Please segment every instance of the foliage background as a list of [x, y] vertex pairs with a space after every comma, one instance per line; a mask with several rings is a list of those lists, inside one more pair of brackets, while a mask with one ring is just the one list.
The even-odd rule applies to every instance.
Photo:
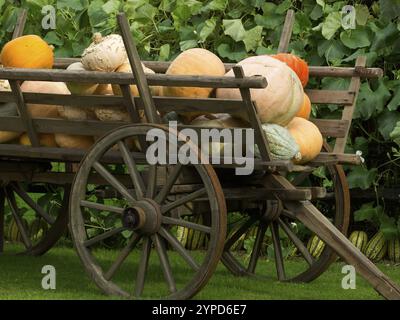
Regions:
[[[368, 65], [384, 68], [385, 77], [378, 80], [363, 81], [347, 147], [349, 152], [361, 150], [366, 161], [362, 166], [346, 168], [351, 189], [373, 189], [376, 195], [366, 203], [357, 200], [353, 201], [356, 224], [367, 224], [369, 228], [383, 230], [388, 237], [398, 235], [400, 228], [400, 211], [397, 201], [389, 202], [378, 195], [378, 188], [400, 188], [400, 113], [398, 109], [400, 102], [400, 0], [358, 1], [307, 0], [301, 1], [288, 0], [280, 1], [246, 0], [93, 0], [26, 0], [20, 1], [0, 0], [0, 48], [10, 39], [20, 7], [27, 8], [29, 12], [25, 33], [41, 34], [47, 42], [55, 46], [55, 54], [59, 57], [78, 57], [89, 43], [93, 32], [108, 34], [116, 30], [116, 13], [123, 10], [130, 20], [132, 33], [138, 45], [143, 60], [172, 60], [180, 51], [195, 47], [203, 47], [215, 52], [226, 62], [237, 61], [254, 54], [267, 54], [275, 52], [286, 11], [291, 8], [295, 10], [295, 22], [289, 51], [302, 57], [311, 65], [352, 66], [359, 54], [366, 55]], [[41, 26], [42, 8], [50, 3], [57, 9], [56, 30], [43, 30]], [[356, 30], [344, 30], [341, 24], [341, 10], [344, 5], [353, 5], [356, 10]], [[345, 89], [348, 85], [348, 80], [328, 78], [319, 83], [311, 81], [310, 85], [316, 85], [331, 89]], [[323, 117], [337, 117], [340, 111], [334, 106], [323, 107], [314, 106], [313, 114]]]

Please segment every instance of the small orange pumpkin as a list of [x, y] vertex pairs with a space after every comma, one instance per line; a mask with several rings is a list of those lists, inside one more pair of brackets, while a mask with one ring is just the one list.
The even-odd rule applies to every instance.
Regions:
[[309, 98], [306, 93], [305, 95], [304, 93], [304, 101], [300, 109], [296, 115], [296, 117], [300, 117], [308, 120], [310, 118], [311, 110], [311, 103]]
[[47, 44], [42, 38], [36, 35], [25, 35], [12, 40], [5, 44], [0, 55], [0, 60], [4, 67], [24, 68], [45, 69], [49, 69], [53, 67], [54, 61], [54, 56], [52, 47]]
[[295, 117], [287, 126], [287, 128], [292, 136], [299, 146], [301, 155], [301, 161], [295, 161], [296, 163], [303, 164], [312, 160], [320, 153], [323, 143], [323, 138], [317, 126], [313, 123], [308, 120], [299, 117]]
[[286, 63], [297, 75], [299, 78], [304, 88], [307, 84], [309, 79], [309, 70], [307, 62], [295, 55], [287, 53], [278, 53], [280, 54], [272, 55], [272, 57]]

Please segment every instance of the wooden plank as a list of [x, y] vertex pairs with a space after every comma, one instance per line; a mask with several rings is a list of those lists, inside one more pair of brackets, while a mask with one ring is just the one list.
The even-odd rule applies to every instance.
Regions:
[[278, 47], [278, 53], [283, 53], [288, 51], [288, 48], [292, 33], [293, 26], [294, 22], [294, 11], [292, 10], [288, 10], [286, 15], [285, 20]]
[[310, 99], [312, 103], [319, 104], [330, 104], [347, 105], [351, 105], [354, 101], [355, 96], [355, 92], [346, 91], [342, 90], [320, 90], [306, 89], [305, 92]]
[[334, 77], [347, 78], [356, 76], [360, 76], [362, 78], [379, 78], [383, 76], [383, 70], [380, 68], [369, 68], [361, 67], [363, 68], [345, 67], [339, 67], [317, 66], [309, 66], [309, 73], [310, 77]]
[[344, 137], [348, 128], [350, 124], [351, 123], [347, 120], [343, 120], [325, 119], [310, 119], [310, 121], [314, 123], [319, 129], [321, 133], [324, 137], [329, 137], [340, 138]]
[[[266, 161], [270, 161], [271, 160], [269, 148], [268, 143], [263, 130], [261, 124], [260, 120], [257, 114], [257, 109], [254, 103], [251, 98], [250, 90], [242, 88], [240, 91], [247, 113], [248, 118], [252, 128], [254, 129], [255, 141], [257, 145], [262, 159]], [[244, 72], [241, 66], [235, 66], [233, 69], [236, 78], [244, 78]]]
[[333, 153], [321, 152], [315, 159], [307, 163], [308, 166], [319, 166], [331, 164], [350, 164], [357, 165], [361, 164], [361, 158], [357, 155], [353, 154], [337, 153]]
[[14, 39], [23, 35], [25, 25], [27, 16], [27, 10], [25, 9], [21, 9], [20, 13], [19, 13], [12, 37], [12, 39]]
[[21, 119], [24, 125], [32, 145], [36, 147], [40, 145], [39, 143], [39, 139], [36, 131], [33, 125], [32, 119], [27, 109], [22, 93], [21, 88], [18, 82], [16, 81], [11, 81], [9, 82], [13, 93], [14, 93], [17, 104], [18, 111]]
[[[350, 126], [355, 108], [358, 94], [360, 87], [360, 77], [357, 76], [352, 78], [350, 84], [348, 91], [355, 92], [354, 102], [350, 105], [345, 106], [342, 115], [342, 120], [348, 120], [350, 124], [348, 126], [344, 136], [341, 138], [336, 139], [335, 145], [333, 151], [336, 153], [343, 153], [347, 142], [347, 139], [350, 128]], [[366, 63], [366, 56], [358, 56], [356, 60], [356, 68], [364, 67]]]
[[[190, 111], [204, 111], [212, 113], [232, 113], [243, 107], [243, 100], [233, 100], [212, 98], [202, 99], [178, 97], [164, 97], [159, 96], [153, 97], [157, 110], [163, 113], [173, 111], [187, 112]], [[54, 105], [64, 105], [81, 107], [83, 108], [96, 106], [121, 107], [125, 102], [122, 96], [109, 96], [95, 95], [91, 96], [83, 95], [68, 95], [54, 94], [32, 93], [22, 93], [26, 103], [38, 103]], [[15, 102], [15, 96], [10, 92], [0, 92], [0, 102]], [[143, 104], [140, 97], [134, 97], [135, 104], [139, 110], [143, 110]]]
[[[369, 68], [357, 69], [353, 67], [340, 67], [318, 66], [309, 66], [309, 73], [310, 77], [337, 77], [348, 78], [353, 76], [358, 75], [362, 78], [379, 78], [383, 76], [383, 70], [379, 68]], [[165, 62], [159, 61], [143, 61], [144, 65], [157, 73], [165, 73], [171, 62], [169, 61]], [[64, 69], [72, 63], [81, 61], [79, 58], [56, 58], [54, 63], [55, 68], [60, 68]], [[235, 64], [231, 63], [224, 63], [226, 71], [230, 71]]]
[[[0, 79], [36, 81], [70, 82], [79, 79], [79, 82], [86, 83], [117, 84], [136, 84], [136, 81], [132, 74], [126, 73], [91, 71], [77, 71], [53, 69], [32, 69], [10, 68], [2, 68], [0, 71]], [[232, 77], [176, 75], [154, 74], [146, 74], [147, 81], [150, 86], [175, 86], [198, 87], [225, 88], [265, 88], [267, 84], [266, 78], [259, 76], [253, 76], [240, 79]]]
[[[133, 40], [129, 25], [125, 13], [120, 13], [117, 15], [117, 19], [122, 36], [125, 47], [134, 77], [137, 83], [137, 88], [140, 96], [143, 103], [146, 116], [148, 122], [153, 123], [160, 123], [161, 121], [156, 109], [150, 90], [148, 82], [142, 66], [139, 54]], [[125, 98], [130, 100], [129, 103], [131, 105], [135, 103], [130, 96], [130, 98], [126, 96]], [[133, 113], [138, 112], [134, 106], [132, 107], [136, 110], [131, 110], [132, 113], [131, 116], [136, 117]], [[127, 94], [131, 95], [130, 90]]]

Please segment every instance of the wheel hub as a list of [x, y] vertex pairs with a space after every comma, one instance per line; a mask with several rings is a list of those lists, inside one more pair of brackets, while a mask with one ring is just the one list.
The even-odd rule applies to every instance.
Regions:
[[276, 221], [279, 217], [282, 212], [283, 208], [283, 207], [282, 203], [280, 199], [277, 198], [273, 200], [267, 200], [266, 203], [266, 208], [261, 218], [265, 223], [268, 223], [272, 221]]
[[162, 217], [159, 205], [150, 199], [145, 199], [135, 203], [133, 206], [125, 208], [122, 215], [122, 225], [129, 230], [139, 232], [145, 234], [153, 234], [159, 231], [161, 224], [161, 217]]

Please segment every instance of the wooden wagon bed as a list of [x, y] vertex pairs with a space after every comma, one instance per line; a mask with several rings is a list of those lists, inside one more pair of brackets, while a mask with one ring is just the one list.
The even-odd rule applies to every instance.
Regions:
[[[357, 249], [351, 243], [342, 232], [347, 232], [350, 211], [348, 189], [341, 164], [359, 164], [361, 160], [357, 155], [344, 153], [361, 79], [381, 76], [383, 70], [365, 67], [365, 57], [358, 57], [354, 68], [310, 67], [310, 77], [351, 77], [349, 89], [338, 91], [313, 89], [305, 90], [314, 104], [335, 104], [343, 108], [341, 120], [313, 119], [325, 138], [336, 139], [332, 150], [327, 144], [317, 158], [303, 166], [295, 165], [290, 161], [274, 161], [271, 157], [268, 144], [257, 115], [255, 103], [251, 99], [250, 88], [265, 88], [269, 84], [263, 77], [245, 77], [241, 67], [229, 64], [225, 65], [227, 70], [233, 69], [235, 77], [175, 76], [163, 74], [169, 63], [144, 62], [158, 74], [145, 76], [125, 15], [119, 14], [118, 20], [133, 74], [67, 71], [62, 69], [75, 60], [58, 58], [55, 70], [0, 69], [0, 79], [8, 79], [13, 92], [0, 94], [0, 102], [17, 102], [19, 117], [0, 117], [0, 130], [27, 132], [33, 147], [10, 144], [0, 144], [0, 181], [4, 187], [0, 197], [9, 197], [14, 216], [18, 221], [18, 214], [14, 207], [11, 192], [22, 193], [17, 182], [38, 182], [73, 186], [69, 202], [70, 228], [77, 251], [86, 269], [97, 285], [108, 294], [130, 295], [112, 281], [112, 277], [132, 249], [142, 240], [142, 255], [138, 267], [134, 295], [139, 297], [142, 293], [152, 245], [155, 247], [169, 292], [168, 298], [190, 298], [202, 288], [213, 273], [220, 259], [236, 275], [254, 274], [261, 247], [261, 242], [267, 228], [271, 229], [278, 279], [284, 281], [310, 281], [322, 273], [335, 258], [335, 252], [355, 268], [380, 294], [389, 299], [400, 299], [400, 289]], [[261, 158], [255, 161], [256, 173], [249, 177], [233, 177], [224, 172], [239, 165], [233, 164], [168, 165], [157, 177], [157, 165], [148, 165], [147, 172], [141, 172], [138, 166], [148, 164], [144, 152], [129, 150], [125, 143], [127, 138], [135, 137], [140, 142], [141, 150], [147, 150], [141, 138], [153, 127], [176, 135], [180, 134], [161, 124], [158, 112], [181, 111], [201, 111], [213, 113], [230, 113], [240, 108], [247, 111]], [[125, 106], [130, 116], [130, 123], [50, 119], [32, 119], [27, 111], [26, 103], [37, 103], [86, 107], [101, 106], [116, 107]], [[90, 96], [25, 93], [21, 91], [20, 80], [65, 82], [69, 81], [120, 85], [122, 96]], [[241, 100], [175, 98], [171, 97], [152, 97], [149, 89], [151, 85], [222, 88], [240, 88]], [[332, 222], [313, 204], [313, 200], [326, 198], [326, 189], [319, 186], [301, 186], [287, 176], [288, 172], [296, 172], [298, 182], [310, 175], [313, 169], [322, 165], [332, 172], [337, 210]], [[102, 271], [89, 251], [89, 246], [124, 228], [135, 234], [108, 271]], [[204, 261], [199, 265], [168, 231], [171, 225], [183, 226], [207, 233], [209, 243]], [[40, 147], [38, 133], [62, 133], [95, 136], [102, 136], [89, 151]], [[84, 208], [109, 211], [122, 215], [122, 227], [91, 238], [85, 233]], [[291, 279], [286, 277], [279, 237], [279, 228], [283, 229], [294, 243], [310, 267], [306, 272]], [[292, 232], [283, 218], [289, 218], [300, 222], [327, 244], [328, 248], [320, 259], [315, 262], [297, 236]], [[241, 266], [230, 251], [232, 245], [256, 219], [259, 225], [248, 267]], [[177, 289], [168, 258], [165, 241], [173, 248], [196, 273], [184, 289]], [[227, 213], [244, 207], [249, 213], [249, 219], [234, 233], [225, 239]], [[113, 188], [97, 190], [108, 197], [126, 200], [126, 207], [93, 202], [88, 196], [88, 185], [101, 185], [105, 183]], [[188, 203], [193, 203], [192, 213], [199, 212], [204, 218], [203, 224], [184, 221], [174, 209]], [[289, 11], [278, 50], [286, 52], [293, 20], [293, 12]], [[48, 166], [49, 162], [81, 163], [76, 173], [67, 168], [64, 172], [52, 172]], [[125, 164], [128, 172], [120, 175], [109, 171], [105, 164]], [[130, 91], [130, 84], [137, 84], [140, 96], [135, 98]], [[149, 123], [141, 123], [139, 113], [143, 109]], [[39, 215], [46, 215], [32, 203]], [[17, 26], [23, 25], [23, 15]], [[166, 201], [168, 195], [172, 195], [174, 199]], [[25, 235], [24, 243], [30, 245]]]

